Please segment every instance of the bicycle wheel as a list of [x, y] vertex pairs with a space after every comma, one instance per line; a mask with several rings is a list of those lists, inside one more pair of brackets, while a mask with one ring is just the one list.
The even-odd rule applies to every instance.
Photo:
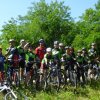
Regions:
[[49, 88], [54, 89], [58, 92], [60, 88], [60, 79], [59, 75], [52, 75], [52, 72], [47, 79], [46, 82], [45, 86], [46, 84], [46, 87], [51, 87]]
[[44, 91], [47, 90], [49, 81], [48, 79], [48, 75], [45, 79], [44, 87]]
[[62, 89], [65, 85], [66, 79], [65, 78], [65, 74], [63, 70], [60, 70], [59, 75], [60, 82]]
[[[4, 100], [21, 100], [21, 95], [16, 91], [14, 91], [12, 95], [12, 92], [9, 92], [5, 95]], [[15, 96], [14, 97], [14, 95], [15, 95]]]
[[76, 89], [77, 87], [77, 74], [74, 70], [72, 73], [73, 80], [73, 84], [75, 87]]

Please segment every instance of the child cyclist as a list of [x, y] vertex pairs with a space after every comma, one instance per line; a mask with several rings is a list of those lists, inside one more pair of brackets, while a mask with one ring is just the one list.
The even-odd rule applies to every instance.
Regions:
[[4, 66], [5, 58], [2, 53], [2, 48], [0, 46], [0, 84], [3, 84], [4, 78]]

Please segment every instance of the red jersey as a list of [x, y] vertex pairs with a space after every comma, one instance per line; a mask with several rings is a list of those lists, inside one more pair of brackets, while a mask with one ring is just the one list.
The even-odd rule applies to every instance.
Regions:
[[40, 46], [36, 48], [35, 51], [36, 55], [40, 58], [41, 61], [44, 57], [45, 52], [46, 54], [46, 48], [44, 47], [40, 47]]
[[17, 54], [13, 55], [13, 59], [12, 57], [13, 63], [13, 67], [18, 67], [19, 63], [19, 55], [15, 55]]

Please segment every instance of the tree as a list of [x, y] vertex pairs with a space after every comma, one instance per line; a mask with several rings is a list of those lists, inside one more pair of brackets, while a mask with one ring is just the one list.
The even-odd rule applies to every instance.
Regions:
[[6, 37], [8, 41], [10, 37], [11, 38], [15, 38], [18, 42], [21, 38], [24, 38], [30, 41], [33, 43], [37, 42], [40, 38], [44, 38], [47, 42], [47, 43], [52, 44], [53, 41], [56, 40], [62, 40], [61, 37], [63, 35], [67, 37], [67, 34], [72, 30], [72, 26], [73, 20], [72, 22], [72, 17], [70, 16], [69, 7], [64, 5], [64, 2], [60, 2], [60, 3], [56, 1], [54, 3], [53, 1], [49, 4], [46, 3], [45, 0], [40, 0], [40, 2], [34, 3], [32, 3], [32, 7], [30, 7], [28, 12], [27, 15], [23, 16], [17, 16], [19, 17], [15, 20], [16, 19], [11, 19], [8, 23], [3, 26], [3, 31], [2, 29], [3, 34], [2, 35], [4, 39], [4, 41]]

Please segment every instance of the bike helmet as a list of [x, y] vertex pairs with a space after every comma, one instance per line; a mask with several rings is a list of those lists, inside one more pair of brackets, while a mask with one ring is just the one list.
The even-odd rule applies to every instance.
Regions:
[[25, 42], [25, 41], [26, 40], [22, 39], [21, 38], [20, 43]]
[[83, 51], [79, 50], [78, 49], [77, 53], [81, 53]]
[[62, 43], [58, 43], [60, 44], [58, 45], [63, 47], [65, 45]]
[[59, 43], [59, 41], [54, 41], [54, 45], [58, 45]]
[[91, 46], [97, 45], [96, 44], [96, 43], [92, 43]]
[[83, 46], [82, 51], [86, 51], [86, 48], [84, 47]]
[[39, 42], [40, 43], [45, 43], [44, 39], [40, 39]]
[[9, 43], [14, 42], [16, 41], [14, 39], [10, 39], [9, 42]]
[[52, 52], [52, 47], [51, 49], [50, 47], [45, 50], [48, 52]]
[[69, 46], [65, 46], [65, 50], [69, 49]]

